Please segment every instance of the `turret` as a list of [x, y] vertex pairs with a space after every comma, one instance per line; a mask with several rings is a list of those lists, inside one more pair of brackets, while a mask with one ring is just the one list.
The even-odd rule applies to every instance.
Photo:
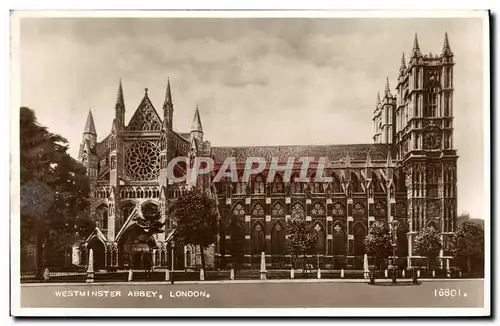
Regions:
[[407, 68], [406, 65], [405, 59], [404, 52], [402, 54], [401, 63], [399, 71], [399, 75], [402, 76], [403, 76]]
[[164, 122], [164, 127], [169, 128], [167, 129], [172, 129], [173, 125], [173, 103], [172, 99], [170, 83], [169, 79], [168, 78], [167, 85], [167, 86], [163, 108]]
[[80, 145], [79, 156], [79, 160], [82, 164], [87, 170], [87, 174], [91, 180], [95, 179], [97, 176], [97, 161], [98, 161], [96, 153], [97, 135], [93, 117], [92, 112], [89, 110], [83, 133], [82, 142]]
[[89, 111], [84, 129], [83, 138], [83, 142], [87, 141], [89, 144], [90, 148], [94, 148], [96, 146], [97, 140], [97, 135], [93, 117], [91, 110], [89, 110]]
[[125, 123], [125, 108], [123, 91], [121, 78], [119, 84], [119, 86], [115, 108], [115, 112], [116, 126], [117, 130], [123, 130]]
[[191, 128], [191, 137], [198, 140], [200, 143], [203, 142], [203, 130], [200, 116], [199, 111], [198, 105], [197, 104], [194, 116], [192, 121]]
[[386, 82], [385, 86], [384, 95], [385, 99], [393, 98], [392, 97], [392, 95], [390, 89], [388, 77], [386, 77]]
[[411, 59], [418, 58], [422, 57], [422, 53], [421, 53], [418, 41], [418, 38], [416, 32], [415, 34], [413, 46], [412, 52]]

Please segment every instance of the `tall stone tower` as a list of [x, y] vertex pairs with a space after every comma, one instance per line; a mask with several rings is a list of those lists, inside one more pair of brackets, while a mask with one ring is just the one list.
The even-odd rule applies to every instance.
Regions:
[[87, 170], [87, 174], [92, 182], [97, 178], [98, 168], [98, 159], [96, 151], [97, 139], [97, 135], [93, 117], [92, 112], [89, 110], [83, 133], [82, 142], [80, 145], [79, 154], [79, 160]]
[[400, 170], [404, 171], [408, 202], [407, 219], [409, 225], [408, 242], [410, 253], [414, 236], [425, 227], [433, 227], [440, 232], [445, 250], [449, 248], [449, 240], [457, 226], [457, 176], [456, 169], [457, 155], [453, 145], [453, 71], [454, 59], [446, 33], [441, 54], [422, 53], [416, 35], [414, 41], [413, 48], [407, 66], [403, 53], [397, 87], [397, 102], [395, 112], [395, 136], [393, 141]]
[[392, 95], [390, 90], [389, 81], [387, 77], [383, 97], [381, 100], [379, 92], [377, 95], [377, 102], [373, 117], [374, 135], [373, 137], [374, 143], [387, 144], [392, 144], [394, 136], [394, 114], [396, 103], [396, 97]]

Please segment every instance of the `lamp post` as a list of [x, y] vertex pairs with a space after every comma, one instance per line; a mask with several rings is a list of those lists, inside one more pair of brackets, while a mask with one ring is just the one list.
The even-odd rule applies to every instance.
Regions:
[[399, 222], [395, 219], [391, 224], [392, 228], [391, 229], [392, 233], [392, 237], [393, 243], [392, 242], [393, 254], [393, 266], [392, 283], [397, 283], [397, 277], [396, 258], [397, 238], [397, 230], [399, 227]]
[[174, 257], [175, 241], [173, 240], [172, 239], [170, 243], [171, 247], [171, 269], [172, 271], [170, 279], [171, 280], [171, 284], [174, 284], [174, 263], [175, 255]]

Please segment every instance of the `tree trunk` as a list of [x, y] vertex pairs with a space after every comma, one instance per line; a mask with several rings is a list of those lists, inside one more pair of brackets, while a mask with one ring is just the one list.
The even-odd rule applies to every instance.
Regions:
[[471, 273], [471, 257], [469, 256], [467, 256], [467, 263], [468, 273]]
[[35, 223], [35, 234], [36, 234], [35, 238], [36, 246], [36, 279], [43, 279], [43, 258], [44, 252], [43, 247], [45, 238], [44, 221], [42, 217], [38, 217]]
[[198, 247], [200, 247], [201, 255], [202, 266], [203, 270], [204, 278], [206, 281], [206, 275], [205, 258], [205, 250], [204, 252], [205, 246], [201, 245]]
[[304, 252], [303, 261], [303, 269], [305, 273], [307, 269], [307, 267], [306, 254]]

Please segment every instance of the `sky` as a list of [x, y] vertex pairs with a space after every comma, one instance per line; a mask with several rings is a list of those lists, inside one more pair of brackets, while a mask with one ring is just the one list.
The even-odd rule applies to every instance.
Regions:
[[387, 76], [394, 94], [402, 53], [408, 58], [416, 32], [422, 53], [441, 53], [445, 30], [455, 56], [454, 79], [454, 140], [458, 155], [458, 212], [469, 212], [472, 217], [483, 218], [483, 82], [482, 20], [475, 18], [419, 18], [355, 18], [269, 18], [265, 19], [195, 18], [21, 18], [21, 105], [34, 109], [40, 123], [69, 139], [71, 154], [76, 157], [88, 111], [92, 109], [99, 141], [110, 133], [119, 80], [122, 79], [126, 110], [126, 122], [132, 117], [148, 87], [148, 94], [161, 117], [168, 77], [171, 84], [174, 107], [174, 130], [189, 131], [195, 108], [199, 106], [205, 137], [214, 146], [227, 146], [372, 143], [372, 114], [375, 107], [377, 92], [383, 92]]

